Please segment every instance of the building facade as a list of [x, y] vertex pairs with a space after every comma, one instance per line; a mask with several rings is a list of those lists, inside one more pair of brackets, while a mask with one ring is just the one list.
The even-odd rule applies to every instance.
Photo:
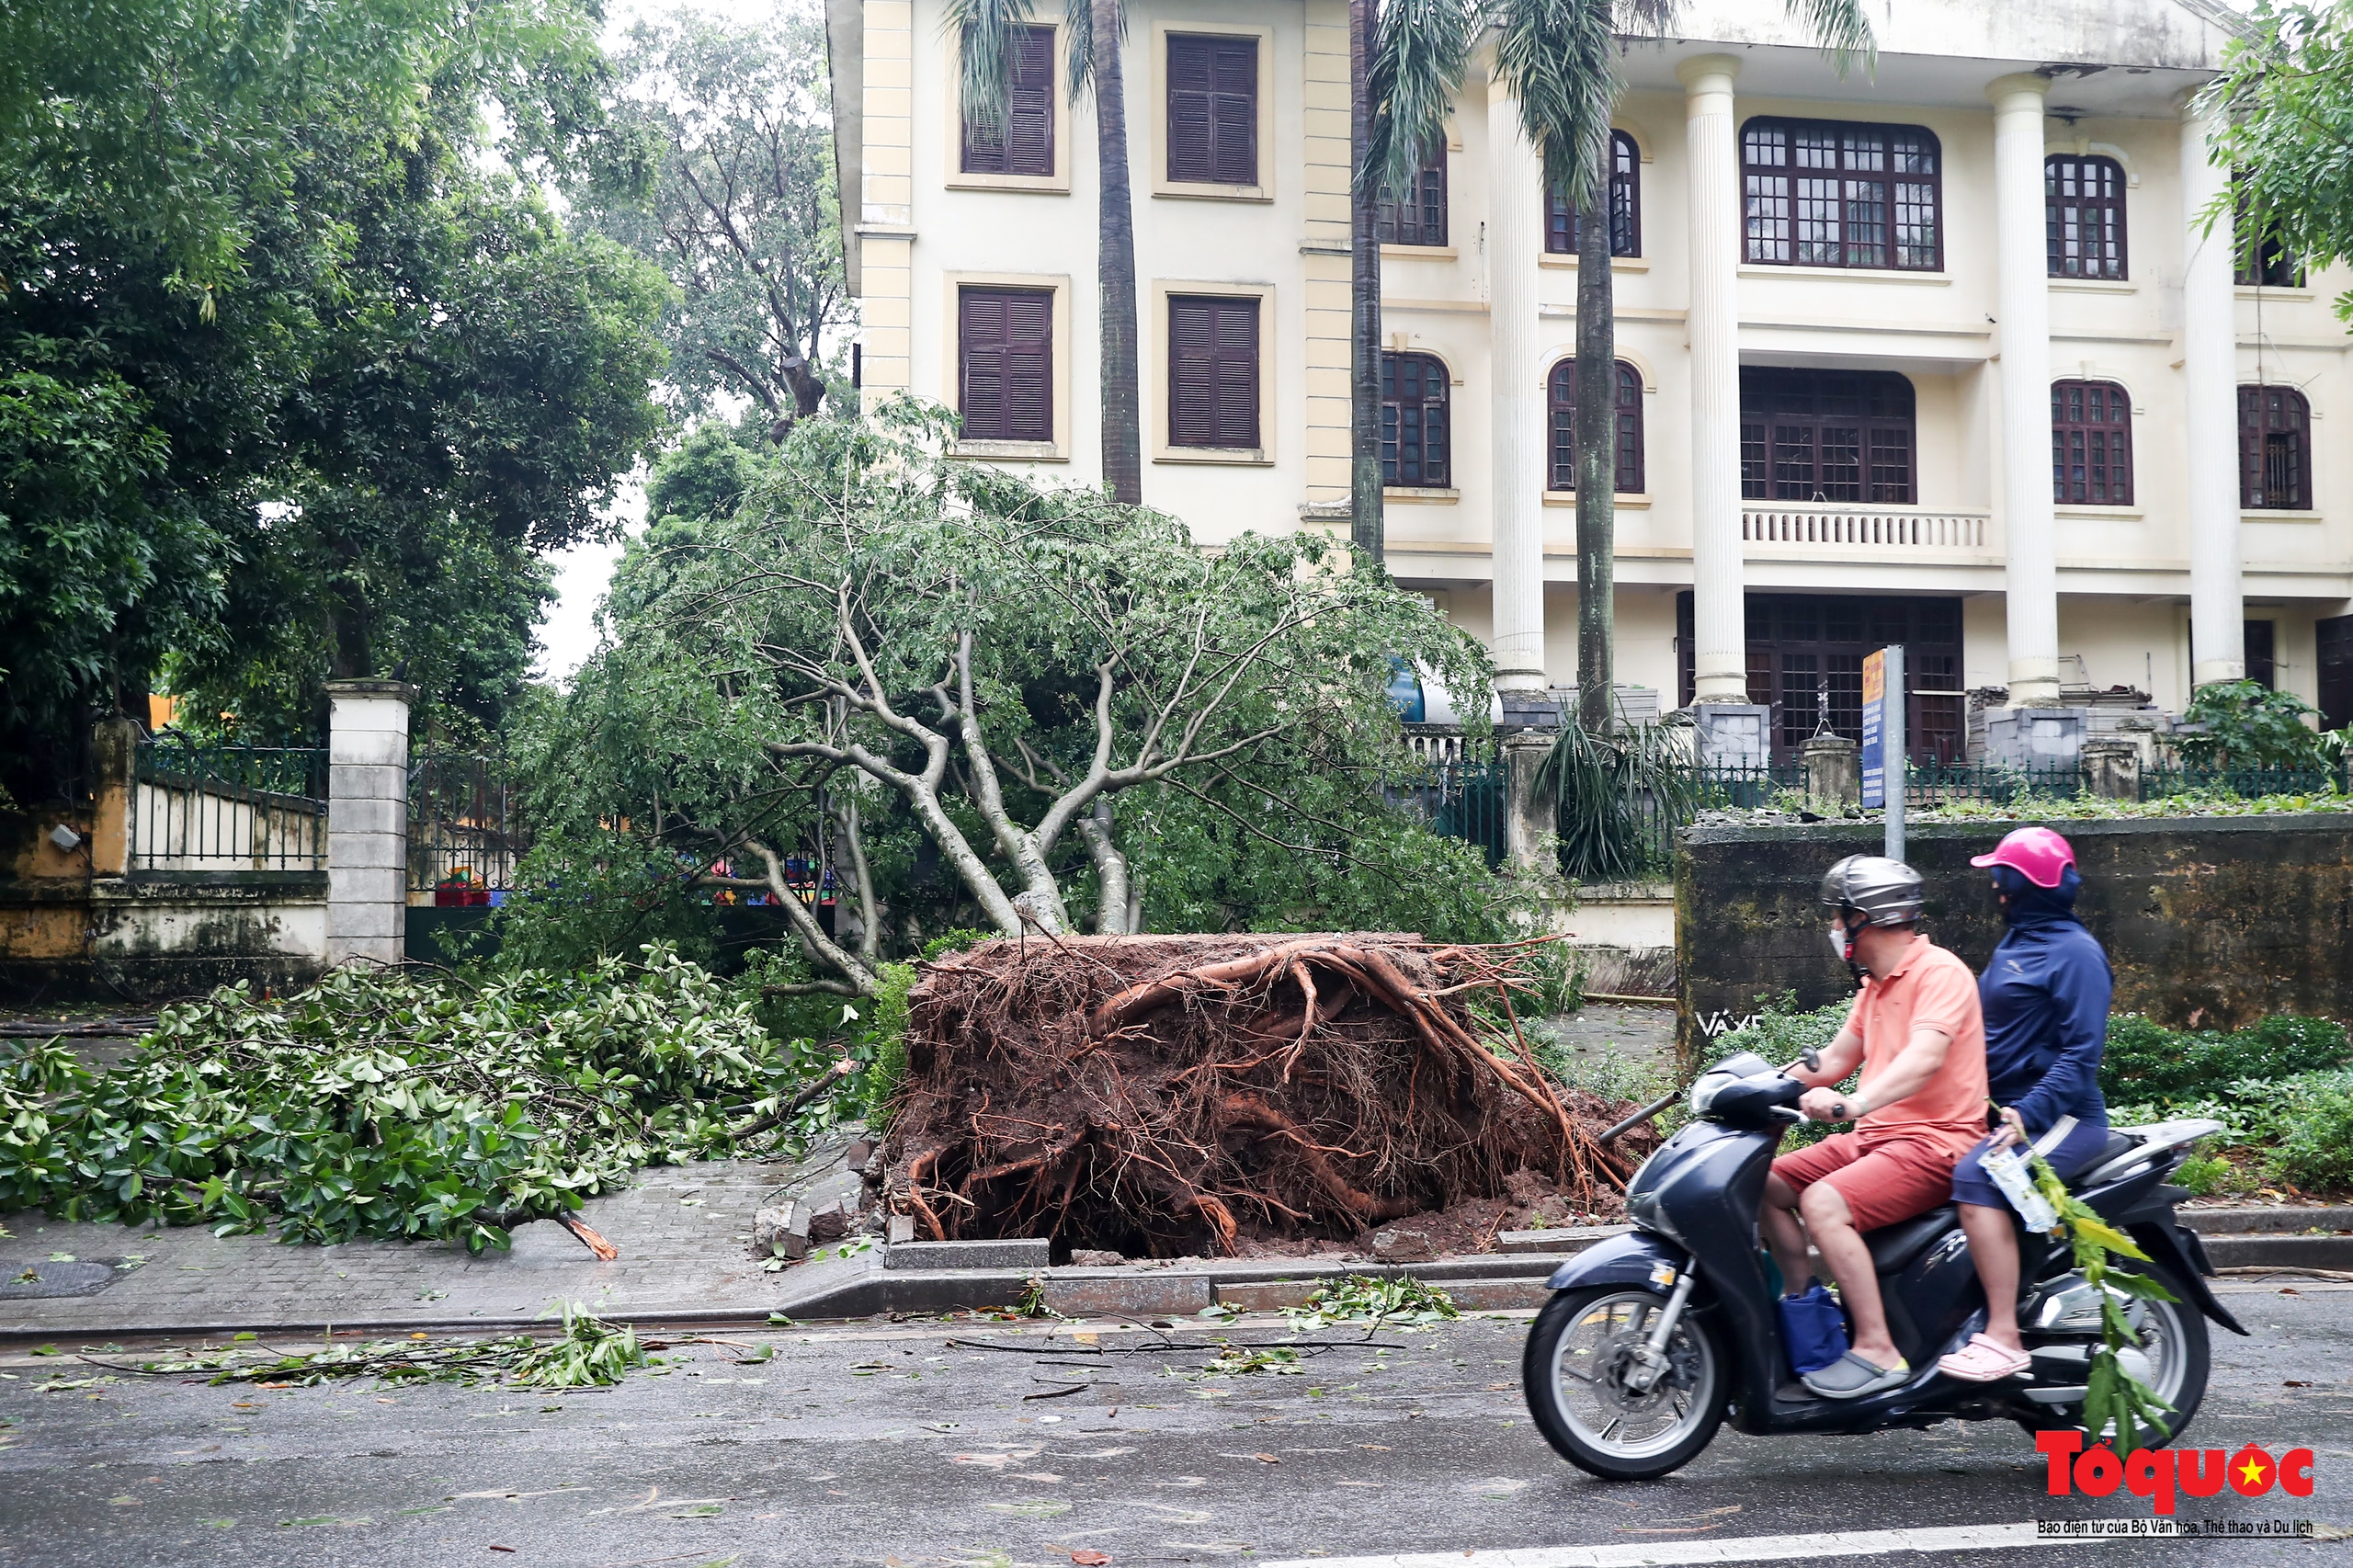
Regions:
[[[2268, 252], [2238, 267], [2226, 192], [2190, 102], [2219, 64], [2230, 16], [2213, 0], [1915, 0], [1880, 14], [1877, 67], [1841, 74], [1771, 6], [1689, 5], [1681, 39], [1629, 42], [1614, 151], [1612, 238], [1620, 405], [1616, 495], [1618, 676], [1663, 699], [1768, 703], [1778, 751], [1811, 733], [1825, 700], [1847, 730], [1869, 649], [1905, 642], [1916, 686], [2043, 705], [2122, 687], [2177, 711], [2195, 684], [2250, 673], [2353, 721], [2353, 451], [2325, 437], [2353, 412], [2346, 334], [2328, 303], [2350, 281]], [[1348, 527], [1348, 107], [1346, 0], [1130, 0], [1125, 64], [1142, 350], [1144, 497], [1212, 543], [1244, 530]], [[828, 0], [843, 218], [869, 398], [903, 390], [961, 409], [972, 456], [1085, 483], [1098, 471], [1096, 131], [1091, 100], [1070, 101], [1053, 6], [1017, 61], [1009, 136], [965, 124], [941, 0]], [[1576, 601], [1568, 399], [1577, 276], [1572, 218], [1549, 198], [1509, 97], [1473, 73], [1439, 156], [1383, 215], [1384, 452], [1389, 566], [1493, 646], [1503, 685], [1528, 690], [1574, 684]], [[1966, 727], [1957, 695], [1915, 712], [1915, 753], [1957, 753]]]

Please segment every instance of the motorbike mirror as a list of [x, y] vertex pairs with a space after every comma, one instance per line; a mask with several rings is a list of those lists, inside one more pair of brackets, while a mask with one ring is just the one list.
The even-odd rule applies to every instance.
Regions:
[[1807, 1072], [1818, 1072], [1821, 1064], [1819, 1051], [1813, 1048], [1807, 1048], [1802, 1052], [1801, 1061]]

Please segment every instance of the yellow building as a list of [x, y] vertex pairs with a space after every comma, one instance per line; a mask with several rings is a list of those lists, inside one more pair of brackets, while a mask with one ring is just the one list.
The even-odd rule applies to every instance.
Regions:
[[[1628, 44], [1612, 240], [1623, 397], [1617, 505], [1619, 677], [1683, 702], [1768, 703], [1777, 753], [1811, 733], [1824, 688], [1846, 729], [1864, 651], [1901, 639], [1918, 686], [2006, 689], [2010, 703], [2084, 702], [2086, 688], [2133, 687], [2178, 710], [2194, 683], [2251, 672], [2353, 722], [2353, 449], [2325, 439], [2328, 418], [2353, 419], [2334, 273], [2305, 278], [2287, 257], [2235, 277], [2228, 223], [2208, 233], [2200, 210], [2225, 185], [2188, 104], [2219, 64], [2232, 16], [2213, 0], [1915, 0], [1874, 11], [1878, 68], [1842, 76], [1770, 4], [1688, 6], [1683, 39]], [[1212, 542], [1244, 529], [1347, 528], [1348, 389], [1347, 67], [1345, 0], [1130, 0], [1125, 66], [1142, 346], [1144, 496]], [[1044, 3], [1009, 144], [966, 137], [940, 0], [828, 0], [845, 226], [868, 397], [903, 389], [963, 409], [973, 456], [1078, 482], [1098, 473], [1096, 125], [1063, 89], [1057, 6]], [[1504, 686], [1531, 692], [1574, 682], [1575, 566], [1563, 413], [1577, 267], [1512, 104], [1475, 73], [1424, 184], [1391, 220], [1383, 265], [1390, 567], [1494, 646]], [[1962, 747], [1957, 698], [1915, 714], [1915, 754]]]

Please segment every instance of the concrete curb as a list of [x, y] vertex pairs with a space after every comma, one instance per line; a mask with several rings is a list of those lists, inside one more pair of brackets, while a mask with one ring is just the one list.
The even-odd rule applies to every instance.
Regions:
[[2205, 1236], [2282, 1233], [2353, 1231], [2353, 1205], [2327, 1206], [2282, 1206], [2177, 1210], [2180, 1218], [2188, 1228]]
[[[1212, 1304], [1261, 1312], [1298, 1304], [1324, 1280], [1355, 1275], [1381, 1278], [1411, 1277], [1442, 1288], [1466, 1311], [1495, 1311], [1540, 1306], [1548, 1296], [1544, 1281], [1562, 1262], [1603, 1237], [1590, 1233], [1564, 1242], [1554, 1251], [1484, 1255], [1407, 1265], [1321, 1259], [1210, 1261], [1106, 1268], [995, 1269], [884, 1269], [881, 1255], [870, 1253], [827, 1268], [825, 1277], [796, 1294], [788, 1274], [767, 1310], [801, 1324], [892, 1314], [925, 1314], [1005, 1309], [1021, 1301], [1032, 1278], [1043, 1278], [1046, 1306], [1072, 1317], [1194, 1317]], [[440, 1320], [415, 1316], [345, 1317], [331, 1323], [236, 1320], [106, 1327], [81, 1336], [108, 1340], [219, 1338], [236, 1332], [290, 1335], [341, 1331], [486, 1335], [548, 1328], [550, 1318], [533, 1315]], [[2353, 1269], [2353, 1236], [2207, 1233], [2204, 1245], [2213, 1267]], [[643, 1328], [759, 1324], [756, 1312], [681, 1305], [673, 1310], [637, 1308], [613, 1316]], [[72, 1329], [46, 1328], [33, 1332], [0, 1330], [0, 1346], [75, 1339]], [[1614, 1234], [1616, 1227], [1580, 1228]]]

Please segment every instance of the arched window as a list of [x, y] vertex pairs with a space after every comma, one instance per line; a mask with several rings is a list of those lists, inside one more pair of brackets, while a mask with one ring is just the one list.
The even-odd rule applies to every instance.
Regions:
[[1739, 373], [1743, 495], [1749, 499], [1838, 504], [1915, 505], [1915, 396], [1909, 380], [1894, 372], [1743, 366]]
[[1940, 143], [1925, 127], [1761, 118], [1748, 120], [1742, 130], [1746, 260], [1752, 263], [1854, 268], [1938, 270], [1941, 268]]
[[2127, 277], [2125, 177], [2121, 165], [2111, 157], [2057, 155], [2046, 158], [2046, 222], [2048, 275], [2056, 278], [2121, 279]]
[[2052, 387], [2054, 501], [2061, 504], [2130, 506], [2133, 498], [2129, 398], [2122, 388], [2109, 383], [2063, 380]]
[[2309, 406], [2302, 393], [2290, 387], [2255, 384], [2239, 388], [2243, 507], [2250, 509], [2310, 510], [2313, 506], [2310, 471]]
[[[1610, 253], [1614, 257], [1640, 256], [1640, 227], [1639, 151], [1630, 133], [1616, 130], [1611, 134], [1612, 167], [1609, 185]], [[1548, 198], [1546, 251], [1552, 254], [1576, 255], [1580, 244], [1580, 224], [1562, 192], [1552, 191]]]
[[[1614, 489], [1620, 494], [1638, 494], [1645, 489], [1643, 433], [1642, 377], [1634, 368], [1622, 360], [1616, 362], [1616, 444]], [[1576, 488], [1575, 412], [1575, 361], [1564, 358], [1554, 366], [1550, 381], [1548, 399], [1551, 434], [1548, 488], [1563, 493]]]
[[1376, 241], [1381, 244], [1406, 246], [1444, 246], [1448, 242], [1447, 150], [1442, 141], [1430, 153], [1401, 202], [1392, 187], [1383, 185], [1376, 212]]
[[1449, 378], [1444, 364], [1427, 354], [1383, 353], [1381, 359], [1381, 459], [1383, 485], [1405, 488], [1447, 488], [1450, 483], [1449, 402]]

